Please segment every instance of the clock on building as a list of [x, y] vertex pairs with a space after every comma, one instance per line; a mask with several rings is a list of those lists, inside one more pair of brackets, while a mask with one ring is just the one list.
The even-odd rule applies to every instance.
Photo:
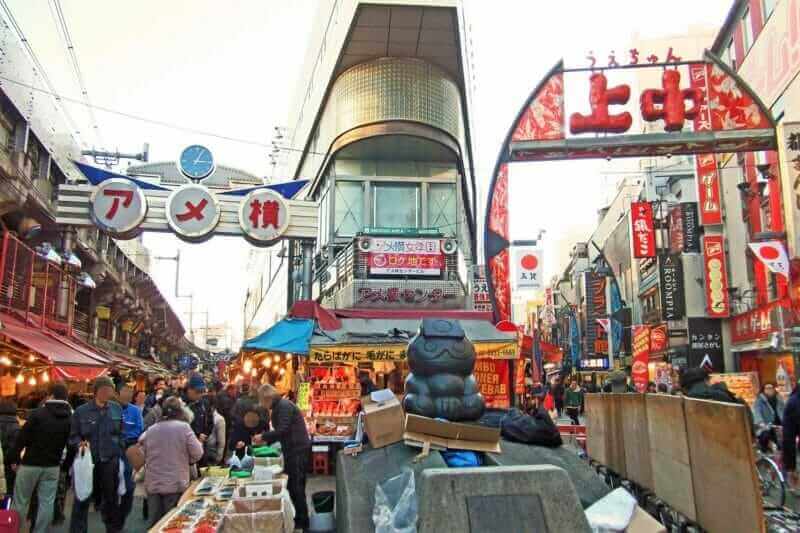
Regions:
[[192, 180], [198, 181], [206, 178], [212, 174], [215, 168], [213, 156], [210, 150], [204, 146], [200, 145], [192, 145], [185, 148], [181, 153], [179, 159], [178, 166], [181, 172], [187, 177]]

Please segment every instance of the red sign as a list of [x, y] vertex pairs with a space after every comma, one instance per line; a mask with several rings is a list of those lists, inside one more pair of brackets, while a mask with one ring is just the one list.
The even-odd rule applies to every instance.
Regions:
[[790, 302], [788, 299], [775, 301], [742, 314], [732, 317], [730, 323], [732, 343], [736, 344], [767, 339], [774, 332], [779, 330], [781, 324], [773, 322], [773, 312], [777, 309], [782, 307], [788, 311], [785, 316], [789, 316]]
[[703, 245], [705, 280], [705, 289], [707, 313], [708, 317], [717, 318], [728, 317], [730, 313], [730, 304], [728, 290], [728, 280], [723, 236], [719, 235], [704, 235]]
[[700, 223], [703, 225], [715, 225], [722, 224], [721, 198], [720, 187], [720, 178], [715, 155], [713, 154], [701, 154], [696, 156], [696, 165], [699, 206], [700, 214]]
[[631, 205], [631, 229], [633, 244], [634, 258], [644, 258], [655, 257], [656, 253], [656, 247], [652, 205], [648, 202], [633, 202]]
[[370, 252], [368, 256], [368, 261], [371, 274], [427, 275], [439, 275], [444, 267], [444, 255], [440, 253], [435, 255], [408, 253], [374, 253]]
[[478, 383], [480, 393], [484, 398], [487, 407], [506, 408], [510, 407], [509, 388], [509, 373], [508, 360], [503, 360], [484, 358], [478, 358], [474, 370], [474, 375]]
[[646, 390], [649, 379], [649, 373], [648, 364], [650, 352], [650, 327], [646, 325], [634, 325], [632, 333], [632, 344], [633, 360], [631, 373], [634, 385], [640, 393]]
[[662, 324], [658, 326], [652, 327], [649, 332], [650, 338], [649, 348], [651, 353], [657, 353], [665, 351], [668, 347], [668, 341], [667, 324]]
[[525, 390], [525, 359], [520, 358], [515, 361], [515, 394], [524, 394]]

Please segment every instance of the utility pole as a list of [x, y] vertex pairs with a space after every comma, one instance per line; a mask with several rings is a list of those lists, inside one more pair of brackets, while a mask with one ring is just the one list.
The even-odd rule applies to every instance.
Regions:
[[179, 294], [180, 270], [180, 261], [181, 257], [180, 253], [180, 249], [178, 249], [175, 256], [154, 256], [153, 260], [171, 261], [175, 261], [175, 298], [189, 298], [189, 338], [194, 344], [193, 315], [193, 294], [191, 293], [184, 295]]

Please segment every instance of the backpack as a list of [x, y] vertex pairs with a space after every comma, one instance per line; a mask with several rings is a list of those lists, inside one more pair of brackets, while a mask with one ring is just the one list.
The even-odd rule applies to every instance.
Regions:
[[508, 440], [521, 443], [551, 447], [557, 447], [562, 445], [562, 440], [558, 429], [550, 417], [545, 411], [539, 410], [532, 416], [527, 415], [517, 409], [510, 409], [501, 422], [501, 435]]

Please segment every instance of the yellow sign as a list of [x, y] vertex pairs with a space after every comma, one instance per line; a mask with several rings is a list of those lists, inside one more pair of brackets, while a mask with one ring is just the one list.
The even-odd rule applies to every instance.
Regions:
[[384, 361], [401, 361], [405, 359], [406, 355], [406, 344], [399, 345], [353, 345], [331, 346], [310, 346], [308, 359], [309, 363], [350, 363]]
[[298, 408], [302, 411], [308, 411], [310, 407], [310, 383], [304, 382], [299, 384], [298, 388], [297, 397], [297, 404]]
[[97, 306], [96, 309], [96, 316], [100, 319], [104, 320], [108, 320], [110, 317], [111, 310], [109, 307], [105, 306]]
[[480, 358], [503, 359], [517, 359], [518, 355], [518, 346], [516, 342], [475, 342], [474, 345], [477, 357]]

